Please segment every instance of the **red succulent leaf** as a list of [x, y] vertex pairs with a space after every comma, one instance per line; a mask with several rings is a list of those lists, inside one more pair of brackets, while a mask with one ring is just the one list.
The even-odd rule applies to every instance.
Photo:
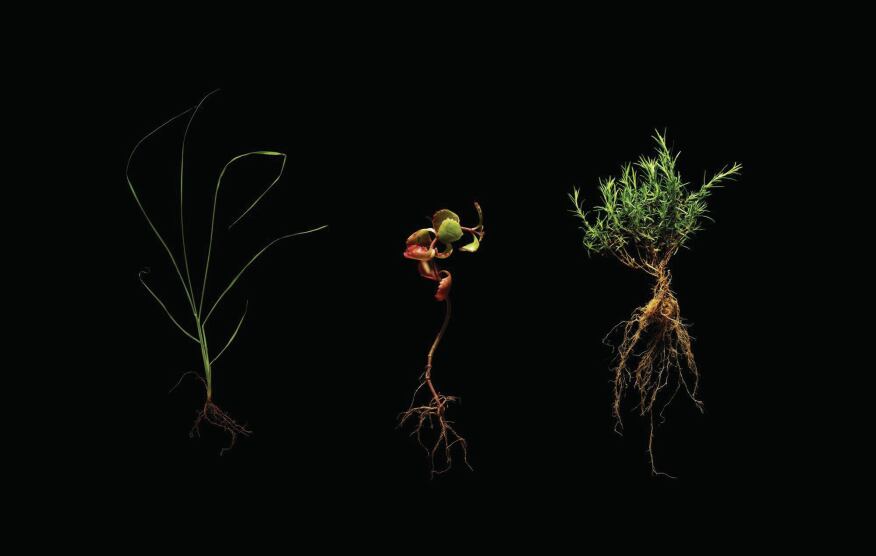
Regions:
[[403, 254], [405, 258], [407, 258], [422, 261], [428, 261], [434, 258], [436, 253], [435, 248], [430, 248], [416, 243], [408, 245]]
[[435, 250], [435, 257], [439, 259], [445, 259], [449, 257], [453, 252], [453, 245], [445, 245], [445, 250], [441, 251]]
[[406, 241], [406, 245], [411, 245], [416, 244], [424, 246], [428, 246], [431, 244], [432, 240], [431, 236], [432, 230], [428, 228], [424, 228], [426, 229], [421, 229], [415, 232], [408, 237]]
[[435, 299], [439, 301], [445, 301], [449, 293], [452, 283], [452, 277], [450, 273], [446, 271], [442, 271], [443, 278], [440, 280], [439, 285], [437, 291], [435, 295]]

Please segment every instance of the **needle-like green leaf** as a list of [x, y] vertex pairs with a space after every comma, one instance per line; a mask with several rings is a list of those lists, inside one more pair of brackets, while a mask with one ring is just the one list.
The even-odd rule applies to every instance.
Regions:
[[252, 156], [278, 156], [282, 157], [281, 167], [278, 173], [269, 186], [243, 214], [234, 221], [239, 221], [279, 180], [285, 167], [286, 158], [286, 154], [273, 151], [255, 151], [242, 154], [234, 157], [223, 167], [218, 178], [214, 192], [206, 263], [204, 272], [200, 299], [198, 313], [202, 314], [207, 281], [211, 259], [213, 243], [218, 196], [222, 181], [229, 167], [239, 160]]
[[327, 228], [327, 224], [316, 228], [301, 232], [285, 235], [275, 239], [269, 243], [254, 255], [234, 277], [228, 285], [222, 292], [216, 300], [202, 322], [206, 324], [210, 317], [213, 313], [219, 303], [238, 281], [242, 275], [249, 267], [256, 260], [273, 245], [281, 241], [286, 239], [311, 233]]
[[221, 357], [221, 356], [231, 344], [236, 337], [242, 325], [248, 310], [248, 300], [245, 304], [245, 308], [243, 313], [235, 329], [229, 339], [225, 345], [215, 357], [210, 361], [210, 366]]
[[590, 253], [610, 252], [628, 263], [633, 260], [654, 265], [654, 259], [670, 255], [685, 244], [692, 234], [702, 229], [701, 220], [707, 217], [705, 200], [713, 189], [723, 182], [734, 178], [740, 174], [742, 168], [739, 163], [723, 169], [695, 191], [689, 191], [676, 168], [679, 153], [673, 153], [667, 144], [666, 135], [656, 132], [654, 136], [656, 146], [655, 157], [642, 156], [635, 164], [627, 163], [621, 166], [620, 176], [599, 180], [599, 191], [602, 203], [585, 212], [579, 190], [575, 189], [569, 197], [575, 208], [574, 212], [583, 224], [585, 246]]
[[166, 305], [148, 285], [144, 280], [143, 276], [149, 274], [149, 269], [141, 271], [138, 275], [138, 277], [141, 283], [145, 288], [159, 304], [173, 323], [185, 335], [197, 343], [201, 342], [193, 335], [186, 330], [176, 319], [169, 310]]
[[133, 158], [143, 143], [148, 139], [166, 126], [192, 111], [195, 108], [189, 108], [166, 121], [143, 137], [133, 148], [127, 160], [125, 172], [126, 181], [135, 200], [150, 228], [159, 241], [169, 257], [177, 275], [180, 280], [193, 313], [197, 311], [194, 301], [194, 296], [188, 287], [175, 257], [161, 234], [153, 223], [139, 197], [130, 177], [130, 169]]
[[248, 208], [229, 225], [229, 229], [232, 227], [247, 215], [262, 199], [274, 186], [278, 182], [282, 175], [287, 161], [287, 155], [283, 153], [271, 151], [256, 151], [258, 152], [248, 153], [237, 158], [254, 155], [271, 156], [277, 156], [282, 157], [281, 166], [279, 171], [274, 179], [268, 186], [253, 202]]

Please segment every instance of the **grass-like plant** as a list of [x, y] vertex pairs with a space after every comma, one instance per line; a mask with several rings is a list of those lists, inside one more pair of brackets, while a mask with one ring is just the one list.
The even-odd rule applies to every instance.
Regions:
[[[221, 450], [220, 455], [233, 447], [238, 435], [248, 436], [252, 431], [236, 422], [214, 402], [214, 365], [236, 338], [247, 312], [248, 302], [244, 306], [242, 314], [233, 331], [218, 351], [212, 350], [208, 341], [207, 326], [223, 299], [239, 281], [244, 272], [273, 245], [283, 240], [323, 229], [325, 225], [306, 231], [284, 235], [273, 240], [257, 252], [231, 279], [212, 300], [208, 301], [207, 291], [209, 271], [213, 252], [213, 244], [218, 196], [226, 171], [236, 162], [249, 157], [269, 157], [278, 159], [281, 168], [270, 183], [240, 215], [231, 222], [229, 229], [251, 212], [280, 179], [286, 164], [287, 154], [274, 151], [252, 151], [234, 157], [221, 169], [213, 194], [209, 239], [206, 248], [206, 258], [200, 280], [194, 280], [185, 233], [185, 151], [187, 138], [194, 116], [211, 93], [203, 98], [197, 106], [190, 108], [168, 120], [147, 134], [134, 146], [126, 164], [126, 180], [132, 194], [148, 225], [164, 249], [179, 280], [190, 312], [191, 328], [185, 327], [144, 279], [149, 270], [139, 272], [140, 282], [157, 302], [179, 331], [198, 346], [203, 367], [203, 374], [192, 371], [183, 375], [194, 374], [200, 379], [206, 389], [206, 401], [197, 413], [190, 435], [199, 433], [200, 425], [205, 422], [215, 426], [230, 436], [230, 444]], [[183, 135], [179, 164], [179, 213], [181, 253], [178, 258], [153, 222], [143, 204], [131, 180], [130, 167], [135, 154], [144, 142], [166, 126], [186, 115], [189, 115]]]
[[655, 280], [651, 301], [633, 311], [630, 319], [619, 324], [623, 331], [614, 369], [614, 397], [612, 409], [618, 433], [622, 428], [621, 401], [627, 386], [633, 384], [638, 394], [640, 415], [648, 417], [650, 427], [648, 450], [652, 474], [667, 475], [656, 470], [653, 449], [655, 410], [661, 415], [682, 387], [701, 412], [703, 403], [697, 397], [699, 376], [687, 327], [680, 315], [678, 301], [670, 286], [669, 261], [702, 226], [707, 217], [707, 199], [718, 185], [739, 175], [743, 167], [736, 163], [719, 171], [695, 190], [690, 190], [675, 167], [679, 154], [673, 154], [667, 145], [665, 133], [655, 132], [656, 150], [654, 157], [642, 156], [637, 162], [622, 165], [620, 176], [600, 180], [599, 187], [602, 203], [586, 213], [578, 188], [570, 196], [575, 207], [574, 212], [583, 224], [584, 244], [589, 254], [611, 254], [627, 267], [650, 274]]
[[[441, 394], [434, 384], [432, 374], [433, 358], [440, 342], [448, 327], [451, 315], [450, 291], [452, 283], [451, 273], [439, 267], [438, 261], [446, 259], [454, 252], [453, 244], [462, 239], [465, 233], [471, 234], [472, 241], [460, 247], [460, 251], [472, 253], [477, 251], [484, 236], [483, 215], [480, 204], [474, 203], [479, 219], [478, 224], [472, 228], [461, 226], [459, 216], [447, 209], [438, 210], [432, 217], [432, 227], [418, 230], [407, 239], [404, 257], [418, 261], [418, 271], [422, 277], [438, 282], [435, 299], [445, 304], [445, 315], [442, 325], [427, 354], [425, 370], [420, 379], [420, 383], [412, 397], [410, 407], [400, 415], [400, 427], [412, 418], [417, 422], [413, 433], [429, 456], [432, 476], [446, 472], [452, 465], [452, 448], [456, 445], [460, 446], [465, 463], [470, 468], [467, 457], [467, 444], [465, 439], [456, 432], [446, 414], [448, 404], [459, 399]], [[422, 430], [425, 425], [433, 429], [433, 418], [437, 423], [437, 436], [430, 448], [423, 441]], [[418, 402], [418, 396], [425, 386], [428, 398], [425, 402]], [[436, 466], [436, 458], [444, 460]]]

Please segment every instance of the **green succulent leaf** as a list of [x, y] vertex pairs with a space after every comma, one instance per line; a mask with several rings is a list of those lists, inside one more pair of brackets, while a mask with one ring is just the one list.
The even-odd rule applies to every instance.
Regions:
[[453, 212], [447, 209], [441, 209], [434, 213], [432, 220], [432, 226], [435, 230], [439, 230], [440, 227], [443, 222], [448, 219], [452, 220], [458, 223], [460, 222], [459, 216]]
[[462, 238], [463, 233], [460, 225], [458, 219], [448, 218], [443, 220], [437, 230], [438, 239], [442, 242], [449, 245]]
[[472, 253], [476, 252], [478, 250], [480, 243], [477, 235], [472, 235], [473, 240], [472, 242], [465, 245], [465, 246], [461, 247], [461, 251]]

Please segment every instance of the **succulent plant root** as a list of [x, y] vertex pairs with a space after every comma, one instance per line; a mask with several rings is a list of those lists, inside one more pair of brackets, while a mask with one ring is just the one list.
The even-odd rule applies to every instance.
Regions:
[[[452, 467], [454, 446], [460, 447], [463, 460], [468, 468], [473, 469], [468, 461], [467, 442], [453, 427], [454, 422], [448, 419], [446, 415], [448, 406], [451, 402], [459, 401], [456, 397], [442, 395], [436, 388], [432, 378], [432, 363], [435, 352], [448, 326], [451, 312], [450, 299], [444, 299], [446, 309], [444, 322], [428, 353], [425, 370], [421, 377], [421, 381], [414, 393], [409, 409], [400, 414], [399, 421], [400, 427], [410, 420], [417, 423], [411, 435], [416, 437], [419, 443], [428, 454], [430, 462], [430, 473], [432, 477], [446, 472]], [[435, 439], [429, 446], [424, 439], [424, 428], [437, 431]], [[421, 405], [416, 405], [418, 396], [425, 388], [429, 395], [428, 401]]]

